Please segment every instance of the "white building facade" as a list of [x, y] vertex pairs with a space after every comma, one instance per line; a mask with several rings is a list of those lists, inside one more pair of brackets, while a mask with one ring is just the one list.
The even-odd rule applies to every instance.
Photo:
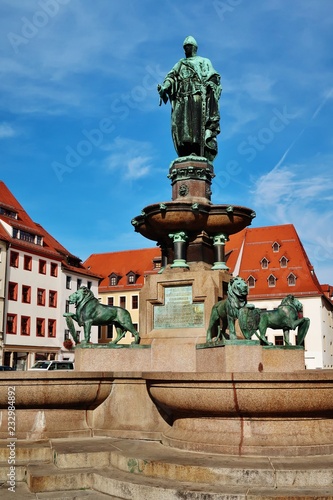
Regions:
[[[70, 253], [38, 224], [34, 223], [5, 185], [0, 181], [0, 333], [1, 337], [0, 356], [0, 364], [9, 366], [17, 370], [28, 370], [37, 360], [52, 359], [74, 360], [74, 351], [63, 344], [70, 336], [64, 313], [70, 311], [75, 313], [75, 306], [69, 304], [69, 297], [79, 286], [88, 286], [97, 297], [99, 277], [90, 272], [81, 264], [81, 260]], [[98, 343], [98, 327], [92, 327], [91, 341]]]
[[[297, 297], [303, 306], [303, 316], [310, 319], [310, 324], [308, 332], [304, 342], [305, 354], [305, 365], [307, 369], [333, 369], [333, 315], [332, 306], [326, 298], [318, 294], [319, 295], [307, 297]], [[254, 300], [250, 299], [251, 304], [260, 309], [269, 310], [277, 309], [282, 300], [278, 299]], [[275, 330], [268, 328], [266, 334], [267, 340], [275, 345], [283, 344], [283, 330]], [[290, 330], [290, 341], [292, 345], [296, 345], [296, 340], [297, 330]]]
[[[75, 306], [69, 304], [69, 296], [80, 286], [84, 285], [91, 289], [97, 297], [98, 291], [98, 279], [83, 272], [75, 272], [64, 265], [62, 261], [42, 255], [35, 254], [10, 246], [6, 258], [7, 263], [6, 276], [6, 288], [4, 304], [4, 316], [5, 320], [3, 354], [3, 364], [11, 366], [18, 370], [28, 369], [39, 359], [65, 359], [74, 360], [74, 352], [63, 347], [63, 341], [71, 337], [63, 314], [68, 311], [75, 312]], [[97, 342], [97, 327], [92, 327], [91, 342]], [[79, 332], [81, 327], [77, 326]]]

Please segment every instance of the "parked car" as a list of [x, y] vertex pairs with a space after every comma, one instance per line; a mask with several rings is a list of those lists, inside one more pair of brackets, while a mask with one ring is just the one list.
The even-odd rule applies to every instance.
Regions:
[[3, 365], [0, 365], [0, 371], [13, 371], [14, 369], [12, 367]]
[[74, 363], [70, 361], [59, 361], [51, 360], [53, 361], [44, 360], [42, 361], [37, 361], [29, 370], [47, 371], [56, 370], [73, 370], [74, 368]]

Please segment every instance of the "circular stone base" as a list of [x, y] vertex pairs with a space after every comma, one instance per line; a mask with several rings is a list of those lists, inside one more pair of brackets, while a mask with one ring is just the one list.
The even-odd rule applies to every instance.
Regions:
[[163, 435], [162, 441], [165, 445], [184, 450], [238, 455], [271, 456], [299, 456], [332, 454], [333, 449], [333, 373], [329, 370], [317, 371], [281, 373], [245, 373], [195, 374], [152, 374], [146, 377], [150, 394], [157, 406], [162, 408], [172, 419], [173, 424]]
[[199, 452], [224, 454], [225, 455], [270, 457], [277, 456], [293, 456], [328, 455], [333, 453], [333, 419], [307, 419], [297, 418], [279, 419], [269, 418], [265, 419], [237, 418], [232, 419], [214, 418], [184, 418], [175, 421], [171, 429], [162, 436], [162, 444], [178, 449]]

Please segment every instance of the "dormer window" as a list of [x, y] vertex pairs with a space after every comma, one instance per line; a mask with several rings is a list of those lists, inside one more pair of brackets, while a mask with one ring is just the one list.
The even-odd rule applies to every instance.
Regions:
[[288, 286], [294, 286], [296, 285], [296, 281], [297, 277], [292, 273], [290, 273], [287, 278], [288, 284]]
[[131, 271], [127, 273], [127, 283], [130, 284], [135, 284], [137, 280], [137, 276], [138, 277], [136, 273], [132, 271]]
[[256, 279], [251, 275], [250, 275], [247, 280], [248, 287], [250, 288], [254, 288], [255, 286]]
[[273, 252], [275, 253], [279, 252], [280, 246], [281, 245], [277, 242], [274, 242], [272, 246]]
[[272, 274], [268, 277], [267, 282], [268, 280], [268, 286], [271, 287], [275, 287], [276, 285], [276, 277]]
[[0, 214], [16, 219], [18, 218], [17, 215], [17, 213], [10, 209], [6, 208], [2, 206], [0, 206]]
[[288, 259], [284, 256], [282, 258], [281, 256], [280, 263], [281, 268], [286, 268], [288, 263]]
[[156, 269], [160, 269], [162, 265], [162, 261], [161, 257], [155, 257], [153, 260], [153, 268]]
[[268, 267], [269, 262], [267, 258], [265, 256], [261, 261], [261, 268], [263, 269], [267, 269]]
[[43, 240], [42, 236], [34, 234], [24, 230], [16, 228], [12, 228], [12, 237], [16, 239], [20, 239], [20, 240], [35, 244], [42, 246], [43, 242]]
[[32, 234], [26, 231], [21, 230], [20, 233], [20, 239], [24, 241], [30, 242], [31, 243], [35, 243], [35, 235]]
[[115, 273], [111, 273], [113, 274], [109, 275], [109, 282], [110, 286], [116, 286], [118, 283], [120, 279], [120, 276]]

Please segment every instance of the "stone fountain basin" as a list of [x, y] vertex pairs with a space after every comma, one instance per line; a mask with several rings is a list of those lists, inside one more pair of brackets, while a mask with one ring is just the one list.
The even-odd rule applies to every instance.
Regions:
[[110, 393], [114, 377], [101, 372], [61, 372], [57, 373], [53, 372], [13, 371], [15, 372], [2, 372], [0, 382], [0, 409], [8, 409], [8, 402], [13, 401], [12, 396], [13, 392], [15, 395], [14, 405], [16, 410], [25, 409], [93, 409], [100, 405], [108, 396]]
[[168, 415], [173, 423], [168, 431], [164, 432], [162, 440], [163, 444], [180, 449], [213, 453], [266, 456], [287, 455], [295, 456], [333, 453], [333, 371], [325, 370], [284, 373], [210, 373], [206, 374], [170, 373], [146, 373], [142, 375], [146, 380], [149, 393], [156, 405]]
[[245, 207], [225, 205], [199, 204], [193, 208], [193, 202], [187, 201], [174, 201], [161, 204], [159, 203], [147, 206], [143, 209], [144, 215], [137, 216], [134, 220], [135, 229], [145, 237], [154, 241], [167, 238], [169, 233], [183, 231], [196, 236], [199, 232], [204, 231], [210, 235], [222, 233], [229, 235], [239, 232], [250, 224], [255, 216], [253, 210]]
[[286, 373], [220, 373], [198, 374], [178, 373], [146, 373], [142, 375], [147, 381], [149, 393], [157, 404], [175, 415], [184, 414], [225, 417], [230, 416], [247, 416], [251, 417], [292, 415], [296, 416], [317, 416], [330, 415], [333, 419], [333, 371], [305, 371]]

